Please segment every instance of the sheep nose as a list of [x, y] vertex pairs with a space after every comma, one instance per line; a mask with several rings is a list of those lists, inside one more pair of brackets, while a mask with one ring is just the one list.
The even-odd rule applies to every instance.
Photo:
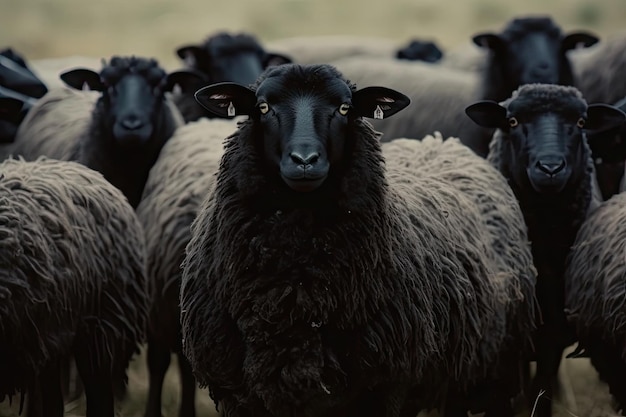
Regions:
[[320, 155], [318, 152], [312, 152], [305, 155], [299, 152], [290, 152], [290, 156], [292, 161], [299, 165], [303, 165], [305, 166], [313, 164], [319, 159]]
[[554, 176], [565, 168], [566, 164], [564, 160], [556, 161], [545, 161], [539, 160], [536, 165], [539, 170], [543, 172], [549, 176]]
[[121, 124], [125, 129], [130, 130], [136, 130], [142, 127], [143, 123], [138, 117], [134, 116], [128, 116], [121, 121]]

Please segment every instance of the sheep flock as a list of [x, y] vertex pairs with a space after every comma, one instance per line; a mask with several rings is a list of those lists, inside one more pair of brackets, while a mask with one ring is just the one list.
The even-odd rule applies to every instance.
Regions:
[[626, 31], [602, 37], [591, 30], [561, 27], [556, 15], [521, 15], [502, 22], [500, 28], [467, 33], [467, 44], [455, 49], [438, 46], [435, 35], [406, 41], [345, 35], [294, 36], [265, 42], [253, 33], [222, 30], [182, 43], [172, 51], [175, 68], [143, 53], [33, 59], [9, 44], [0, 53], [0, 417], [214, 417], [483, 417], [626, 416]]

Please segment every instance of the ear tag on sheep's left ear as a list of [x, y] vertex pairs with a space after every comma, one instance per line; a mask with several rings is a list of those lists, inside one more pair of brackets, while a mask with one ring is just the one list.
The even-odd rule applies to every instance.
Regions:
[[236, 113], [235, 108], [232, 102], [230, 102], [228, 107], [227, 112], [228, 116], [233, 117], [231, 116], [235, 116]]
[[383, 119], [384, 117], [384, 115], [383, 111], [379, 105], [377, 105], [373, 116], [374, 119]]

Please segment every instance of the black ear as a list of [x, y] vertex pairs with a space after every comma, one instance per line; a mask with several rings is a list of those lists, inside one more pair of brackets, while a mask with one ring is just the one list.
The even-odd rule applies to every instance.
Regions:
[[194, 67], [196, 66], [200, 56], [204, 53], [203, 49], [201, 47], [194, 45], [187, 45], [181, 47], [176, 50], [176, 52], [179, 58], [184, 61], [187, 66]]
[[600, 39], [596, 36], [588, 32], [573, 32], [575, 33], [570, 33], [563, 37], [561, 41], [561, 50], [566, 51], [581, 47], [588, 47], [593, 45], [597, 43]]
[[374, 86], [375, 87], [367, 87], [353, 92], [352, 99], [352, 105], [358, 116], [379, 119], [387, 118], [406, 108], [411, 103], [410, 98], [403, 94], [390, 88]]
[[587, 108], [587, 119], [585, 125], [585, 131], [589, 134], [595, 134], [609, 130], [623, 125], [626, 121], [626, 114], [621, 110], [616, 107], [606, 104], [599, 103], [597, 104], [590, 104]]
[[494, 101], [488, 100], [484, 100], [472, 104], [465, 108], [465, 112], [469, 118], [481, 127], [490, 128], [500, 128], [505, 125], [507, 112], [506, 108]]
[[479, 47], [488, 49], [495, 50], [501, 49], [504, 43], [503, 42], [499, 35], [489, 32], [480, 33], [473, 36], [472, 39], [475, 45], [479, 46]]
[[228, 118], [240, 115], [250, 115], [254, 112], [257, 100], [255, 92], [251, 89], [240, 84], [229, 82], [224, 82], [207, 86], [200, 89], [195, 93], [195, 98], [197, 102], [210, 112], [222, 118]]
[[60, 77], [63, 82], [70, 87], [80, 90], [83, 90], [85, 85], [91, 90], [98, 91], [103, 91], [105, 87], [101, 80], [100, 75], [96, 72], [92, 70], [83, 68], [80, 68], [71, 70], [61, 73]]
[[198, 71], [192, 69], [181, 70], [172, 72], [167, 75], [165, 84], [164, 91], [172, 91], [178, 85], [183, 93], [190, 93], [194, 92], [204, 83], [206, 83], [206, 78], [204, 74]]
[[10, 97], [0, 97], [0, 120], [4, 120], [11, 121], [17, 124], [17, 123], [21, 122], [22, 116], [21, 111], [24, 103], [18, 99]]

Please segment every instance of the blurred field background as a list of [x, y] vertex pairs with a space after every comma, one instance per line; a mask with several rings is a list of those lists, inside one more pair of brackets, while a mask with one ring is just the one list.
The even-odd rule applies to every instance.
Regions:
[[198, 42], [217, 30], [246, 31], [254, 33], [264, 42], [291, 36], [348, 34], [389, 37], [403, 43], [412, 37], [432, 38], [442, 47], [448, 49], [467, 41], [473, 32], [486, 29], [499, 30], [509, 18], [525, 14], [551, 14], [564, 30], [589, 29], [603, 36], [624, 28], [626, 21], [626, 0], [400, 0], [180, 0], [108, 0], [92, 1], [70, 0], [0, 0], [0, 45], [11, 45], [30, 59], [79, 55], [108, 57], [114, 54], [133, 54], [157, 57], [166, 66], [179, 64], [173, 50], [184, 43]]
[[[577, 29], [591, 30], [603, 38], [626, 27], [626, 0], [383, 0], [379, 1], [335, 0], [102, 0], [0, 0], [0, 47], [11, 46], [30, 60], [78, 55], [109, 58], [113, 54], [153, 56], [168, 68], [181, 66], [173, 51], [182, 44], [197, 43], [218, 30], [245, 31], [255, 34], [263, 43], [296, 36], [323, 35], [349, 35], [385, 37], [396, 40], [400, 46], [413, 37], [433, 40], [446, 51], [467, 43], [474, 32], [486, 30], [500, 30], [510, 18], [526, 15], [550, 14], [565, 31]], [[568, 361], [567, 367], [579, 409], [557, 408], [558, 416], [603, 417], [612, 416], [607, 392], [585, 360]], [[128, 401], [123, 405], [121, 415], [132, 417], [142, 416], [147, 387], [144, 355], [133, 361], [130, 373], [130, 389]], [[171, 365], [164, 391], [164, 417], [177, 415], [178, 384], [176, 367]], [[215, 416], [214, 408], [205, 390], [198, 394], [198, 416]], [[16, 417], [19, 398], [12, 405], [0, 404], [0, 417]], [[84, 409], [81, 403], [67, 405], [67, 416], [83, 415]]]

